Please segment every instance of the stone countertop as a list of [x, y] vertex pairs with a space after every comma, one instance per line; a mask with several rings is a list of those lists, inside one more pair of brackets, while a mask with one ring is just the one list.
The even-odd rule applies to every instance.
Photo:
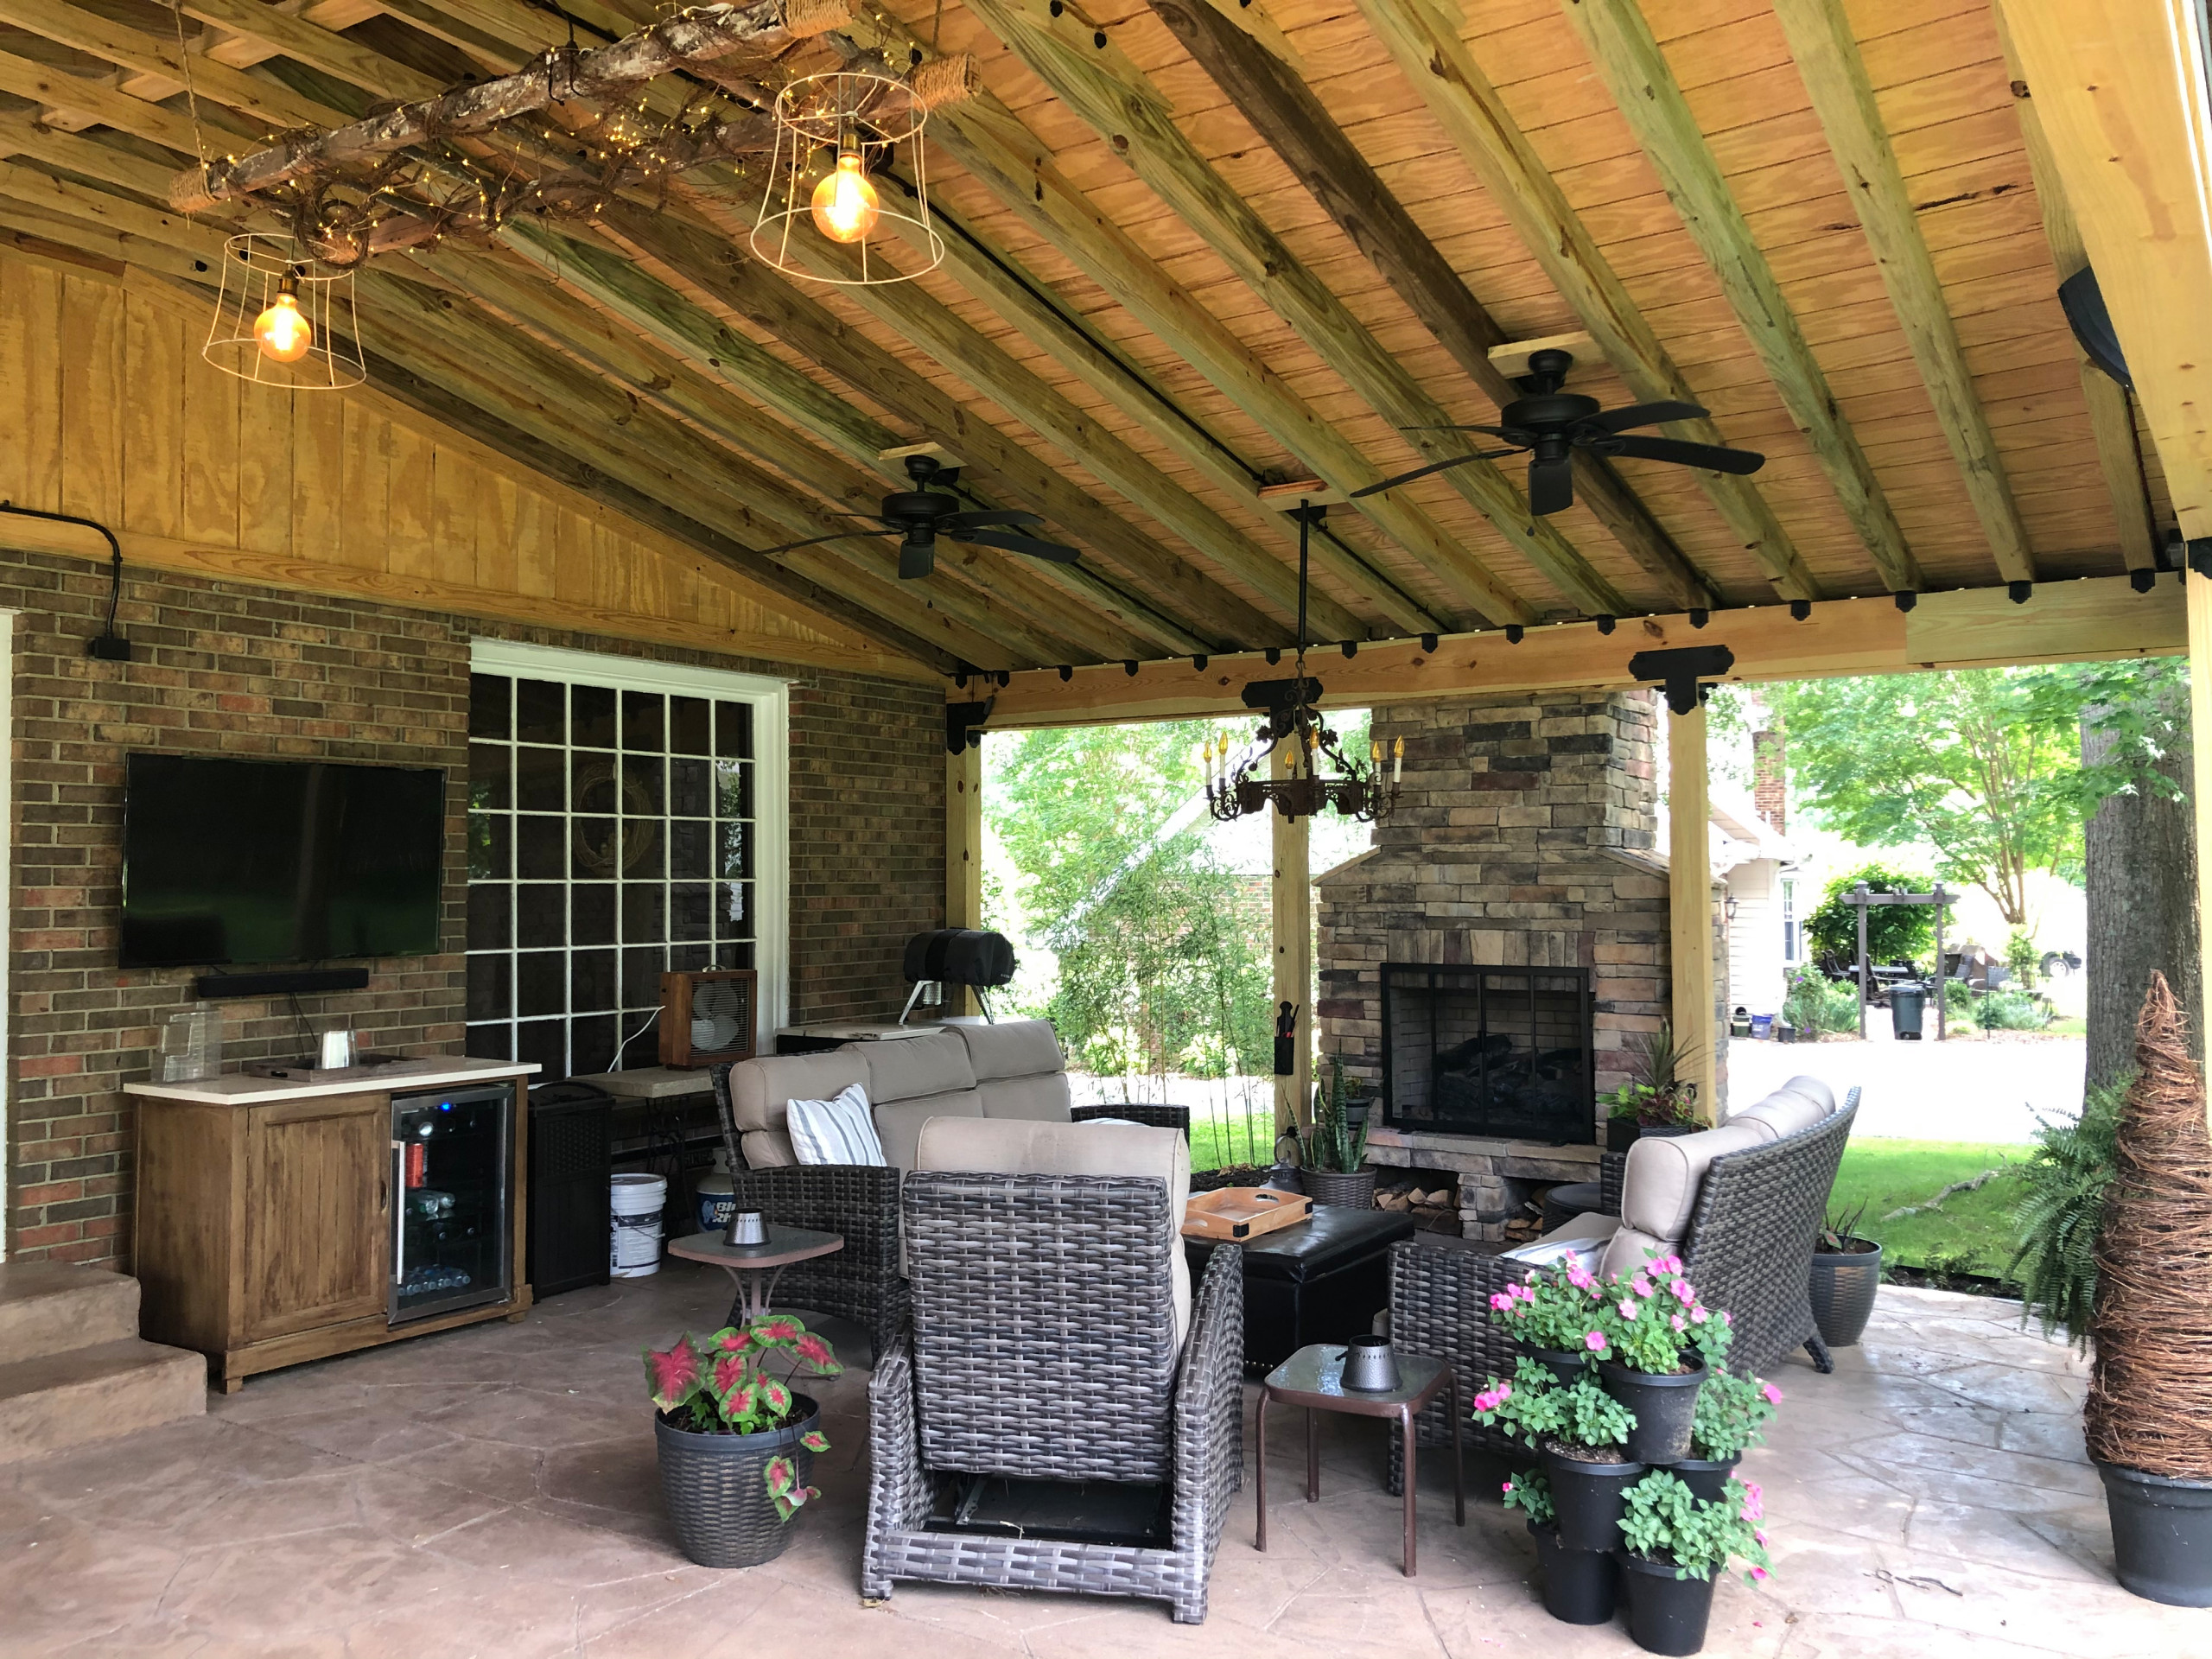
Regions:
[[412, 1092], [527, 1077], [543, 1070], [539, 1064], [499, 1062], [448, 1056], [429, 1056], [410, 1065], [354, 1068], [355, 1076], [321, 1082], [303, 1082], [231, 1073], [211, 1078], [176, 1083], [137, 1082], [124, 1085], [125, 1093], [149, 1100], [221, 1105], [254, 1105], [299, 1099], [370, 1092]]

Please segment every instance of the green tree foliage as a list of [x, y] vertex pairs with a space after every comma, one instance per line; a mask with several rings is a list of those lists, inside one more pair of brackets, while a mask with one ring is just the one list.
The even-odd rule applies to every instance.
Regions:
[[1211, 726], [1190, 721], [1141, 726], [1039, 730], [1021, 734], [992, 779], [994, 825], [1020, 879], [1020, 899], [1034, 934], [1049, 942], [1059, 958], [1059, 980], [1046, 1013], [1077, 1061], [1101, 1074], [1229, 1076], [1268, 1069], [1272, 1052], [1270, 935], [1264, 885], [1221, 867], [1198, 831], [1211, 823], [1205, 814], [1170, 834], [1171, 821], [1204, 790], [1196, 751]]
[[[1857, 950], [1857, 908], [1845, 902], [1844, 896], [1862, 880], [1872, 893], [1927, 893], [1932, 889], [1932, 877], [1874, 861], [1835, 876], [1825, 887], [1821, 903], [1807, 920], [1806, 928], [1815, 957], [1855, 961]], [[1885, 906], [1866, 907], [1868, 956], [1872, 964], [1913, 959], [1933, 946], [1934, 906]]]
[[[1866, 846], [1934, 845], [1944, 879], [1982, 888], [2013, 927], [2026, 924], [2025, 878], [2034, 869], [2079, 877], [2082, 825], [2099, 801], [2121, 789], [2167, 786], [2146, 768], [2173, 735], [2164, 691], [2177, 671], [2166, 658], [2122, 663], [1938, 673], [1808, 682], [1773, 688], [1770, 699], [1786, 721], [1792, 768], [1805, 806], [1826, 826]], [[2079, 736], [2083, 718], [2120, 738], [2108, 763], [2091, 768], [2079, 764]]]

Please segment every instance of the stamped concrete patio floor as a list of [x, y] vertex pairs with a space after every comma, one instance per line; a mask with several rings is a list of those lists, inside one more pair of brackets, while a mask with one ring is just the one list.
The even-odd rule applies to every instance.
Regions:
[[[824, 1497], [779, 1561], [749, 1572], [713, 1573], [684, 1561], [663, 1521], [638, 1351], [645, 1341], [717, 1325], [728, 1293], [714, 1271], [674, 1263], [658, 1278], [560, 1296], [527, 1316], [257, 1378], [198, 1421], [0, 1470], [0, 1654], [175, 1656], [731, 1656], [926, 1655], [931, 1659], [1191, 1654], [1319, 1659], [1632, 1655], [1624, 1630], [1558, 1625], [1538, 1605], [1526, 1532], [1496, 1505], [1497, 1468], [1471, 1455], [1468, 1524], [1453, 1528], [1444, 1468], [1424, 1470], [1419, 1577], [1399, 1573], [1397, 1504], [1379, 1489], [1381, 1425], [1329, 1419], [1321, 1503], [1302, 1501], [1294, 1433], [1278, 1436], [1269, 1554], [1254, 1551], [1249, 1477], [1223, 1540], [1205, 1625], [1177, 1627], [1158, 1605], [904, 1585], [885, 1608], [861, 1605], [856, 1570], [864, 1489], [864, 1375], [856, 1370], [826, 1392], [833, 1450], [816, 1469]], [[1788, 1396], [1772, 1444], [1748, 1461], [1766, 1490], [1777, 1573], [1765, 1587], [1720, 1586], [1707, 1651], [1719, 1656], [2212, 1656], [2212, 1614], [2159, 1607], [2122, 1592], [2111, 1578], [2109, 1529], [2076, 1425], [2084, 1372], [2065, 1349], [2018, 1331], [2016, 1304], [1890, 1288], [1867, 1338], [1827, 1378], [1794, 1361], [1777, 1377]]]

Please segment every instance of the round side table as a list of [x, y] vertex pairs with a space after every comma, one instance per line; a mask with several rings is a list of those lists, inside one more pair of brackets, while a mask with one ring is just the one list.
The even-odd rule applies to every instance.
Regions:
[[758, 1245], [728, 1245], [719, 1231], [703, 1231], [671, 1242], [666, 1249], [671, 1255], [721, 1267], [729, 1273], [737, 1291], [729, 1321], [734, 1326], [769, 1312], [777, 1280], [785, 1268], [843, 1250], [845, 1241], [841, 1234], [771, 1225], [766, 1228], [766, 1241]]

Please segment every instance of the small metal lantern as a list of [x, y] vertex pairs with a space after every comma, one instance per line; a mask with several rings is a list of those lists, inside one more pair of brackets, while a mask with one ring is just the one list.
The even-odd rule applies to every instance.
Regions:
[[757, 1210], [739, 1209], [733, 1211], [725, 1235], [725, 1243], [733, 1246], [758, 1246], [766, 1243], [766, 1229], [763, 1212]]
[[1341, 1384], [1348, 1390], [1380, 1393], [1398, 1388], [1401, 1377], [1391, 1345], [1388, 1338], [1369, 1335], [1352, 1337], [1347, 1344]]

